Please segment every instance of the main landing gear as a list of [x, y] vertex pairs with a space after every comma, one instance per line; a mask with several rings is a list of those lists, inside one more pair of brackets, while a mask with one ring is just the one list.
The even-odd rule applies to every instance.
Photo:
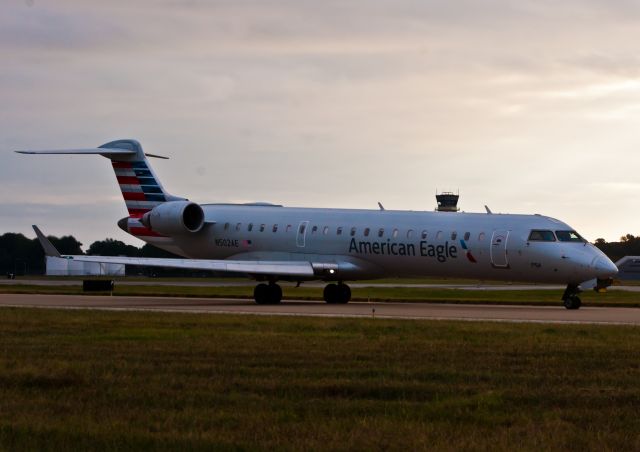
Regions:
[[566, 309], [575, 310], [580, 308], [581, 304], [581, 299], [577, 296], [581, 292], [577, 285], [573, 285], [569, 284], [566, 289], [562, 297], [563, 303]]
[[331, 283], [326, 286], [323, 293], [323, 297], [326, 303], [331, 304], [345, 304], [349, 302], [351, 298], [351, 291], [348, 285], [341, 283], [337, 284]]
[[[256, 286], [254, 290], [254, 299], [257, 305], [272, 305], [279, 304], [282, 299], [282, 290], [280, 286], [274, 282], [267, 283], [261, 283]], [[341, 283], [331, 283], [326, 286], [323, 293], [324, 300], [329, 304], [345, 304], [349, 302], [351, 298], [351, 291], [348, 285]]]
[[260, 283], [255, 287], [254, 292], [254, 299], [257, 304], [266, 305], [280, 304], [282, 297], [282, 289], [278, 284], [274, 283], [264, 284], [266, 283]]

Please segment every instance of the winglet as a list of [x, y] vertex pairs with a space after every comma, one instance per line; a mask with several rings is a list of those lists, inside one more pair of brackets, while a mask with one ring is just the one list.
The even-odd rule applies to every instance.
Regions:
[[33, 228], [42, 247], [44, 251], [46, 256], [61, 257], [61, 255], [51, 242], [48, 240], [36, 225], [32, 225]]

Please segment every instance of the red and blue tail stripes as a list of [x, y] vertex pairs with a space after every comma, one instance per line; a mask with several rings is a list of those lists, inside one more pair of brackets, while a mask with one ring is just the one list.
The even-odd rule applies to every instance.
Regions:
[[[132, 161], [134, 162], [112, 160], [112, 165], [116, 176], [131, 219], [139, 219], [147, 212], [167, 200], [166, 195], [145, 161]], [[145, 227], [137, 221], [133, 222], [129, 221], [129, 232], [135, 235], [148, 236], [158, 236], [160, 235]]]

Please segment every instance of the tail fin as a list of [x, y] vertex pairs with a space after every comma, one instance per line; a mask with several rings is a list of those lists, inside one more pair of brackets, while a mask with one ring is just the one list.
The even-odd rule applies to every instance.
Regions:
[[[139, 142], [134, 140], [117, 140], [100, 146], [99, 149], [107, 150], [104, 155], [110, 159], [125, 202], [131, 218], [139, 218], [159, 204], [164, 202], [185, 199], [168, 194], [163, 187], [148, 161], [146, 157], [167, 158], [144, 153]], [[111, 149], [133, 151], [128, 154], [109, 154]]]
[[126, 139], [113, 141], [96, 148], [70, 149], [63, 150], [15, 151], [24, 154], [71, 154], [75, 155], [92, 154], [101, 155], [111, 160], [114, 171], [129, 213], [130, 218], [139, 218], [159, 204], [164, 202], [185, 199], [171, 195], [165, 191], [155, 173], [148, 162], [147, 156], [166, 159], [166, 157], [149, 154], [145, 154], [139, 142], [135, 140]]

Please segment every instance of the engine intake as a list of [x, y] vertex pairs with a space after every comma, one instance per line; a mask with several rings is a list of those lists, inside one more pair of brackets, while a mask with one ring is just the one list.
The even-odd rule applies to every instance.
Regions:
[[150, 211], [144, 214], [140, 220], [143, 225], [152, 230], [161, 233], [169, 235], [174, 234], [195, 233], [201, 230], [205, 223], [203, 209], [198, 204], [187, 201], [170, 201], [157, 206]]

